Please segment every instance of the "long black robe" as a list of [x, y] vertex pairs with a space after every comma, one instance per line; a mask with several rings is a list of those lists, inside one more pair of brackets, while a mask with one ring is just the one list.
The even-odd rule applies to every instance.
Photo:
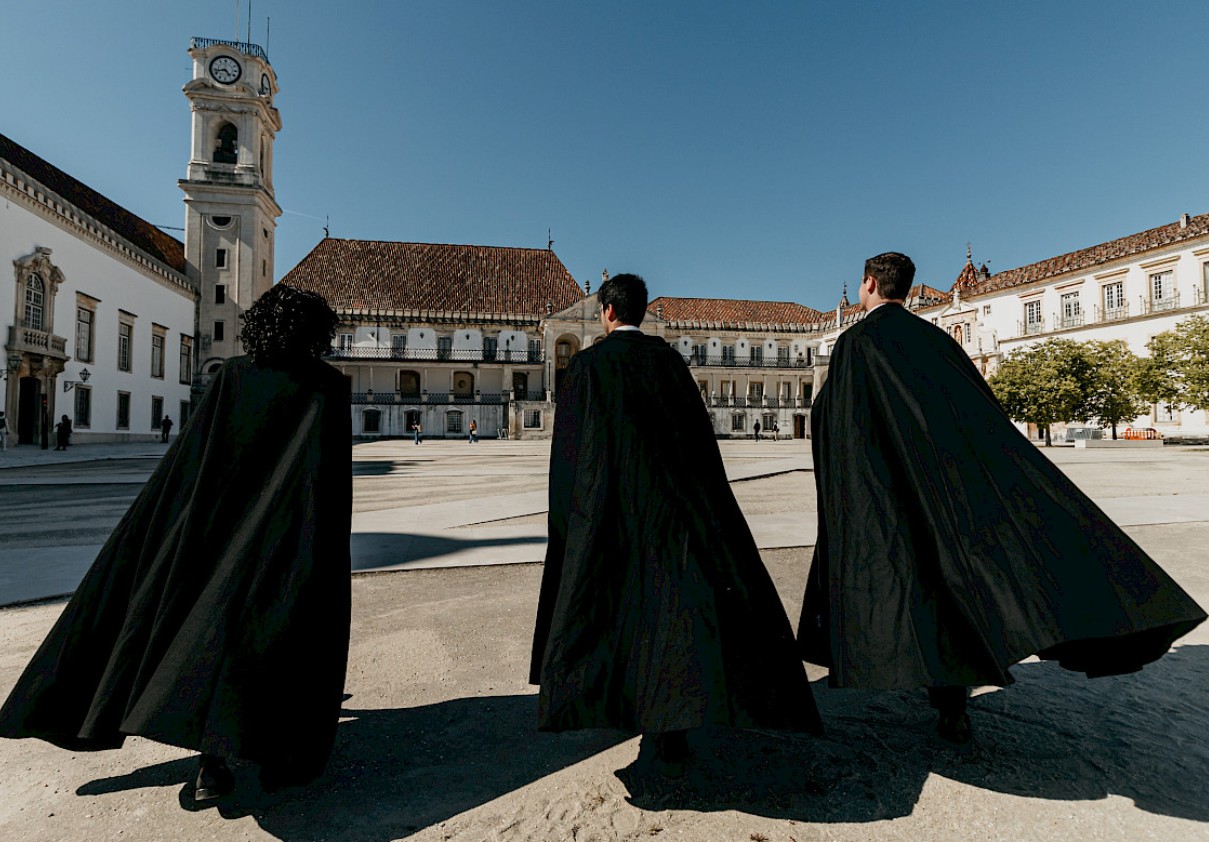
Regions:
[[1172, 642], [1206, 619], [1204, 611], [1042, 453], [1015, 429], [970, 359], [946, 333], [899, 306], [888, 303], [840, 335], [832, 353], [827, 380], [817, 396], [812, 415], [813, 455], [818, 498], [818, 538], [797, 634], [804, 659], [829, 667], [832, 686], [895, 689], [929, 686], [1008, 685], [1012, 680], [1007, 668], [1034, 653], [1091, 676], [1131, 672], [1164, 655]]
[[242, 356], [224, 364], [194, 413], [110, 538], [0, 710], [0, 737], [37, 737], [71, 749], [116, 748], [131, 734], [178, 746], [258, 762], [280, 782], [305, 782], [321, 773], [332, 746], [339, 715], [349, 640], [351, 495], [349, 393], [346, 379], [326, 363], [308, 360], [283, 368], [261, 366]]
[[720, 453], [699, 393], [681, 356], [663, 340], [634, 331], [614, 331], [604, 341], [573, 356], [561, 382], [551, 451], [549, 533], [529, 678], [540, 686], [539, 725], [543, 730], [612, 727], [632, 732], [660, 732], [709, 725], [820, 730], [819, 716], [793, 640], [792, 628], [726, 478]]

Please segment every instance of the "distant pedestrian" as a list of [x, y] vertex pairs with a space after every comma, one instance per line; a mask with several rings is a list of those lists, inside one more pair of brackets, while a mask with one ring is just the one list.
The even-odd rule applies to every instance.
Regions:
[[54, 450], [65, 451], [69, 445], [72, 428], [71, 422], [68, 416], [64, 414], [59, 422], [55, 425], [57, 446]]
[[7, 441], [8, 429], [5, 411], [0, 411], [0, 450], [7, 450]]
[[422, 426], [418, 422], [412, 425], [412, 429], [414, 438], [414, 444], [419, 445], [422, 440]]
[[165, 443], [169, 441], [169, 437], [171, 429], [173, 426], [173, 422], [169, 416], [165, 415], [161, 422], [161, 441]]
[[760, 422], [757, 419], [754, 424], [754, 434], [756, 440], [760, 440], [761, 426]]
[[477, 442], [477, 425], [474, 420], [470, 420], [469, 425], [469, 443], [473, 444]]
[[778, 423], [774, 422], [771, 429], [772, 429], [773, 437], [774, 441], [779, 441], [779, 428]]

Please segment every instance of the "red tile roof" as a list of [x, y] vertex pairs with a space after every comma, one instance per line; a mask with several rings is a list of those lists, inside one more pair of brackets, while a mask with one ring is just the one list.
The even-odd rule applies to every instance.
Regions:
[[924, 284], [915, 284], [909, 292], [907, 300], [910, 307], [919, 308], [949, 302], [952, 298], [952, 293], [943, 291]]
[[706, 298], [688, 298], [660, 297], [649, 302], [647, 310], [653, 314], [662, 313], [662, 318], [667, 321], [714, 322], [730, 324], [752, 323], [761, 324], [814, 324], [822, 314], [818, 311], [797, 303]]
[[1189, 218], [1185, 227], [1179, 221], [1094, 246], [995, 274], [973, 286], [972, 293], [981, 294], [1043, 280], [1063, 274], [1082, 271], [1137, 254], [1205, 236], [1209, 231], [1209, 213]]
[[179, 272], [185, 272], [184, 247], [182, 243], [51, 164], [6, 136], [0, 134], [0, 156], [34, 180], [117, 233], [152, 258]]
[[375, 310], [421, 310], [546, 316], [548, 304], [554, 313], [584, 298], [585, 294], [552, 250], [486, 246], [392, 242], [326, 238], [281, 279], [283, 283], [322, 294], [336, 311]]

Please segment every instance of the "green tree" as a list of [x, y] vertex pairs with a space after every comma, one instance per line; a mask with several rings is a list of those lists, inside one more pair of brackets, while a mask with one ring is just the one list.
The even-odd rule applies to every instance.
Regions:
[[1046, 447], [1051, 445], [1050, 425], [1060, 421], [1076, 420], [1085, 421], [1089, 418], [1085, 397], [1090, 391], [1093, 381], [1092, 366], [1086, 353], [1075, 341], [1056, 338], [1012, 352], [1000, 365], [998, 371], [987, 381], [1009, 416], [1018, 421], [1036, 424], [1044, 430]]
[[1147, 345], [1151, 356], [1142, 360], [1137, 379], [1139, 390], [1148, 401], [1173, 408], [1183, 406], [1209, 411], [1209, 317], [1195, 316], [1180, 323], [1172, 330], [1158, 334]]
[[1117, 438], [1117, 425], [1123, 421], [1130, 421], [1147, 411], [1149, 403], [1139, 392], [1139, 372], [1142, 361], [1130, 351], [1124, 340], [1108, 341], [1089, 341], [1080, 344], [1091, 373], [1091, 381], [1083, 397], [1083, 404], [1076, 414], [1097, 419], [1100, 424], [1111, 427], [1113, 440]]

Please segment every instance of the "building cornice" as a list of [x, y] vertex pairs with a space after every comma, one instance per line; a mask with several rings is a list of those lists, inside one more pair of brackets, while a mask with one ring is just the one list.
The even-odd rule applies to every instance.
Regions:
[[153, 258], [111, 228], [76, 206], [28, 175], [5, 159], [0, 158], [0, 194], [36, 213], [70, 234], [88, 242], [163, 286], [192, 299], [197, 297], [196, 291], [185, 275]]

